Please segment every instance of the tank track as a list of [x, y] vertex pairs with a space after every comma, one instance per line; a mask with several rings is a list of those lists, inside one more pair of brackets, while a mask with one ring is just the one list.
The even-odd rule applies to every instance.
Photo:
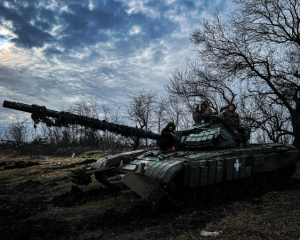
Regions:
[[[296, 164], [287, 168], [280, 169], [270, 172], [253, 174], [253, 175], [242, 180], [235, 180], [227, 182], [222, 182], [222, 183], [187, 189], [180, 191], [173, 191], [169, 189], [165, 189], [166, 200], [167, 198], [167, 204], [172, 204], [182, 209], [185, 208], [197, 208], [202, 207], [209, 203], [217, 205], [222, 203], [228, 199], [234, 200], [238, 200], [243, 196], [247, 194], [252, 195], [258, 195], [256, 194], [267, 192], [273, 189], [277, 190], [284, 189], [294, 173], [296, 169]], [[166, 205], [166, 201], [161, 203]]]

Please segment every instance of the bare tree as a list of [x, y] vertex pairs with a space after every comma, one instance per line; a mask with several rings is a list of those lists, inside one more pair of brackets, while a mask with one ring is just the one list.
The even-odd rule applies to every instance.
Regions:
[[177, 129], [179, 128], [191, 126], [193, 121], [192, 118], [192, 111], [193, 111], [179, 96], [174, 94], [170, 94], [168, 97], [166, 104], [167, 105], [166, 110], [166, 115], [165, 119], [167, 120], [166, 123], [170, 121], [171, 121], [175, 124]]
[[234, 90], [235, 81], [232, 78], [228, 79], [224, 79], [221, 72], [215, 71], [209, 71], [202, 62], [188, 58], [186, 60], [186, 67], [184, 70], [176, 69], [173, 73], [171, 78], [169, 84], [165, 85], [166, 91], [173, 95], [177, 95], [186, 104], [188, 108], [193, 109], [196, 103], [200, 101], [207, 101], [211, 107], [217, 111], [222, 107], [234, 101], [237, 94]]
[[[101, 134], [101, 142], [102, 148], [110, 150], [111, 152], [115, 152], [119, 149], [121, 145], [124, 145], [124, 143], [127, 143], [127, 139], [123, 137], [119, 136], [117, 136], [113, 133], [106, 131]], [[112, 113], [108, 107], [102, 106], [102, 112], [104, 116], [104, 118], [103, 120], [113, 123], [118, 124], [123, 124], [123, 120], [120, 116], [121, 107], [118, 108], [115, 113]]]
[[5, 132], [5, 136], [7, 139], [8, 140], [14, 141], [18, 143], [22, 143], [27, 142], [28, 138], [28, 131], [27, 120], [25, 120], [21, 122], [17, 122], [9, 125], [7, 130]]
[[60, 144], [61, 142], [62, 135], [61, 133], [61, 129], [57, 127], [47, 127], [45, 124], [41, 123], [40, 132], [41, 130], [41, 135], [43, 138], [47, 138], [47, 142], [51, 145], [54, 146], [52, 145]]
[[[69, 140], [75, 144], [77, 139], [79, 135], [79, 138], [80, 144], [85, 144], [83, 143], [90, 145], [92, 144], [97, 145], [97, 141], [100, 137], [100, 131], [96, 131], [92, 129], [87, 128], [83, 126], [75, 126], [73, 125], [68, 128], [71, 139]], [[85, 116], [93, 118], [98, 118], [97, 103], [97, 102], [96, 98], [92, 98], [87, 100], [85, 99], [80, 100], [74, 103], [74, 105], [69, 108], [68, 111], [81, 116]]]
[[[128, 119], [132, 120], [135, 124], [137, 124], [139, 128], [146, 130], [150, 130], [150, 128], [154, 126], [153, 125], [155, 121], [154, 116], [157, 94], [157, 93], [153, 91], [139, 90], [138, 91], [130, 93], [128, 96], [129, 100], [130, 98], [130, 103], [125, 107], [127, 107], [127, 111]], [[148, 141], [146, 138], [146, 146], [148, 145]]]
[[[200, 69], [201, 74], [209, 72], [212, 77], [221, 80], [220, 84], [231, 82], [243, 84], [248, 90], [248, 96], [266, 100], [267, 105], [259, 104], [268, 108], [269, 105], [283, 107], [283, 111], [289, 115], [282, 117], [277, 114], [278, 122], [289, 120], [293, 128], [291, 131], [284, 129], [280, 133], [284, 135], [292, 135], [294, 138], [294, 145], [299, 148], [300, 146], [300, 76], [299, 72], [300, 66], [300, 2], [297, 0], [235, 0], [239, 7], [229, 21], [222, 22], [218, 13], [213, 20], [201, 22], [202, 28], [195, 30], [191, 35], [191, 40], [197, 47], [197, 55], [200, 60], [198, 68]], [[266, 108], [260, 110], [262, 115], [267, 114]], [[277, 121], [273, 117], [271, 121]]]
[[[107, 131], [103, 131], [86, 127], [79, 125], [71, 124], [66, 127], [48, 127], [41, 123], [41, 129], [40, 127], [41, 134], [45, 139], [46, 137], [49, 144], [57, 149], [61, 148], [62, 152], [70, 147], [74, 147], [79, 150], [81, 149], [84, 150], [96, 147], [104, 150], [117, 151], [125, 146], [124, 142], [122, 138], [114, 134]], [[102, 118], [101, 120], [107, 121], [113, 123], [121, 123], [120, 115], [119, 113], [120, 109], [118, 109], [116, 113], [111, 113], [109, 108], [103, 106], [99, 110], [96, 99], [91, 99], [89, 100], [81, 100], [70, 106], [66, 111], [73, 113], [80, 116], [94, 118], [98, 118], [98, 116]]]
[[166, 96], [159, 96], [156, 102], [156, 107], [154, 111], [155, 113], [155, 117], [157, 121], [158, 133], [162, 132], [161, 131], [162, 125], [167, 121], [166, 116], [166, 112], [168, 105], [167, 107], [168, 100]]
[[247, 97], [240, 99], [239, 103], [241, 104], [239, 109], [247, 126], [251, 127], [254, 131], [260, 129], [264, 131], [264, 133], [259, 132], [259, 136], [264, 135], [265, 142], [271, 141], [274, 142], [280, 142], [292, 144], [293, 136], [293, 130], [291, 122], [291, 116], [287, 109], [283, 106], [274, 104], [266, 96], [254, 95], [250, 96], [248, 95]]

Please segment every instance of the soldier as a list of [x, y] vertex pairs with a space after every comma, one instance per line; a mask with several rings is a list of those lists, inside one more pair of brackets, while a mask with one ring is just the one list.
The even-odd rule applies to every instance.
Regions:
[[[247, 138], [247, 133], [246, 129], [242, 127], [241, 119], [240, 118], [239, 114], [235, 112], [236, 108], [235, 104], [232, 103], [228, 105], [228, 109], [218, 114], [221, 116], [222, 116], [225, 122], [225, 124], [228, 130], [236, 137], [240, 147], [246, 146], [247, 144], [248, 136]], [[239, 135], [241, 134], [242, 136]]]
[[211, 121], [211, 117], [213, 114], [213, 112], [209, 106], [209, 104], [205, 101], [203, 101], [200, 106], [201, 106], [201, 109], [199, 109], [199, 103], [196, 107], [196, 111], [194, 112], [198, 112], [201, 113], [201, 114], [203, 118], [205, 123], [210, 123]]
[[165, 128], [161, 131], [161, 139], [159, 145], [162, 150], [167, 151], [165, 150], [171, 151], [175, 151], [175, 136], [173, 131], [176, 129], [175, 125], [173, 122], [169, 122]]

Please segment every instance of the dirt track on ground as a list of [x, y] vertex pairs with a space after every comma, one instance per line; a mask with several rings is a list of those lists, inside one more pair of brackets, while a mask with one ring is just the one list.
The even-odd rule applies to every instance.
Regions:
[[[69, 175], [71, 170], [80, 167], [80, 163], [87, 159], [48, 159], [10, 158], [3, 155], [0, 159], [0, 225], [1, 239], [43, 239], [47, 240], [74, 239], [176, 239], [207, 239], [200, 236], [200, 230], [217, 231], [221, 234], [214, 239], [300, 239], [300, 184], [299, 175], [293, 178], [286, 189], [279, 191], [272, 191], [255, 197], [247, 196], [238, 201], [229, 201], [220, 206], [209, 205], [202, 209], [186, 211], [170, 211], [160, 212], [154, 211], [136, 196], [132, 194], [122, 194], [119, 190], [106, 188], [93, 179], [92, 184], [80, 187], [74, 186], [70, 181]], [[56, 162], [61, 162], [61, 167], [56, 166]]]

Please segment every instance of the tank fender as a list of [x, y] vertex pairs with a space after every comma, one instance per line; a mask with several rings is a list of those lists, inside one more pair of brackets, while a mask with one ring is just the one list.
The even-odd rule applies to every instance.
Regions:
[[166, 161], [158, 162], [150, 166], [145, 172], [145, 176], [149, 177], [159, 182], [164, 184], [168, 184], [182, 171], [183, 167], [183, 162], [181, 161], [176, 161], [168, 160], [170, 161]]
[[125, 153], [118, 154], [106, 156], [102, 158], [99, 159], [94, 163], [93, 168], [98, 169], [96, 168], [107, 167], [118, 167], [120, 164], [122, 159], [139, 155], [145, 152], [147, 150], [135, 150], [137, 151], [133, 151]]

